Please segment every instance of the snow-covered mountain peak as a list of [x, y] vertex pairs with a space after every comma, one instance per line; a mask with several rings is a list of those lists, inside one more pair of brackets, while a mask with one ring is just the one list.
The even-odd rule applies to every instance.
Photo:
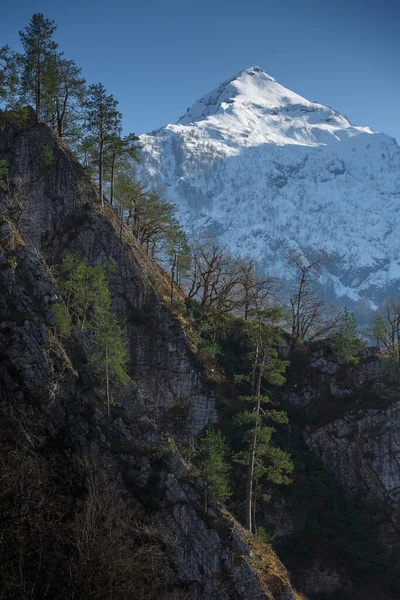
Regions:
[[364, 127], [353, 126], [344, 116], [327, 106], [306, 99], [284, 87], [259, 67], [251, 67], [242, 71], [196, 102], [176, 124], [170, 124], [151, 134], [141, 136], [143, 151], [139, 177], [150, 186], [162, 191], [177, 206], [179, 219], [194, 237], [203, 229], [212, 230], [232, 252], [245, 256], [252, 256], [264, 264], [267, 271], [285, 277], [290, 277], [283, 258], [289, 249], [313, 254], [323, 248], [331, 258], [324, 273], [324, 284], [332, 295], [345, 298], [345, 302], [375, 304], [400, 282], [400, 149], [393, 139]]
[[252, 104], [258, 107], [272, 109], [293, 104], [312, 105], [307, 100], [280, 85], [273, 77], [269, 75], [257, 65], [241, 71], [201, 98], [178, 120], [178, 124], [186, 125], [206, 118], [213, 115], [226, 112], [228, 107], [234, 105]]
[[[254, 66], [240, 72], [198, 100], [175, 125], [168, 125], [163, 131], [177, 133], [182, 132], [182, 126], [193, 136], [205, 135], [214, 146], [219, 146], [219, 150], [235, 153], [243, 146], [248, 147], [269, 143], [281, 145], [299, 145], [310, 146], [329, 145], [361, 133], [372, 133], [369, 128], [352, 126], [346, 118], [330, 108], [315, 102], [311, 102], [280, 84], [258, 66]], [[220, 146], [220, 140], [225, 146], [224, 150]]]

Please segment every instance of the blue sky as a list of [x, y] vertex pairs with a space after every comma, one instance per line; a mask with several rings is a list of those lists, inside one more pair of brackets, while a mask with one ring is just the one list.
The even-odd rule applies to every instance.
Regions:
[[119, 101], [126, 131], [142, 133], [176, 121], [194, 101], [240, 70], [257, 64], [284, 85], [309, 99], [327, 104], [346, 115], [352, 122], [386, 132], [400, 140], [400, 2], [393, 0], [197, 0], [112, 0], [72, 0], [68, 2], [56, 0], [19, 0], [8, 3], [0, 22], [0, 45], [7, 44], [19, 49], [18, 30], [25, 26], [34, 12], [42, 12], [57, 23], [56, 39], [67, 57], [75, 59], [89, 83], [102, 82]]

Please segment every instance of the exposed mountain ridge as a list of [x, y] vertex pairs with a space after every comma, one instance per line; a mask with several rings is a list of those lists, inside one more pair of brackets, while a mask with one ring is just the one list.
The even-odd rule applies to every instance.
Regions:
[[170, 200], [176, 203], [179, 217], [185, 228], [192, 234], [204, 228], [212, 229], [231, 251], [261, 259], [268, 271], [287, 278], [284, 256], [289, 249], [311, 252], [324, 248], [331, 259], [320, 280], [334, 296], [359, 303], [365, 300], [370, 307], [376, 305], [400, 276], [400, 258], [398, 245], [400, 182], [400, 151], [394, 139], [365, 127], [353, 126], [343, 115], [328, 107], [305, 99], [282, 86], [257, 66], [243, 71], [196, 102], [177, 122], [148, 135], [142, 135], [143, 159], [138, 176], [154, 187], [164, 190]]

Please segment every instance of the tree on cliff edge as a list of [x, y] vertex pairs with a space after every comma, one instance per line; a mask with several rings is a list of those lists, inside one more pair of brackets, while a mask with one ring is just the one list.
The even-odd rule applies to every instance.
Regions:
[[99, 195], [102, 207], [104, 203], [103, 190], [105, 154], [107, 143], [119, 130], [122, 115], [117, 109], [118, 102], [112, 95], [108, 95], [104, 86], [100, 83], [89, 86], [89, 94], [85, 104], [86, 112], [86, 128], [89, 135], [95, 144], [98, 167]]
[[34, 98], [36, 117], [39, 122], [41, 118], [42, 104], [48, 71], [47, 67], [51, 58], [55, 55], [58, 45], [52, 38], [53, 34], [56, 29], [55, 22], [47, 19], [40, 13], [35, 13], [24, 30], [19, 32], [24, 51], [22, 58], [22, 68], [21, 89], [22, 93], [27, 99]]
[[332, 347], [334, 351], [346, 364], [358, 364], [362, 351], [366, 348], [366, 343], [357, 329], [357, 323], [354, 314], [349, 312], [347, 308], [345, 307], [342, 315], [336, 327], [332, 336]]
[[19, 69], [21, 56], [15, 52], [7, 45], [0, 48], [0, 104], [4, 104], [6, 108], [13, 108], [16, 103], [19, 81]]
[[400, 302], [397, 298], [393, 300], [386, 301], [378, 314], [373, 321], [373, 325], [370, 331], [372, 335], [376, 338], [378, 344], [382, 344], [388, 355], [397, 362], [400, 362]]
[[76, 123], [80, 120], [81, 113], [80, 109], [83, 103], [86, 91], [85, 80], [82, 76], [82, 70], [77, 66], [73, 60], [66, 60], [61, 54], [53, 53], [49, 60], [47, 65], [46, 86], [44, 97], [44, 113], [46, 122], [56, 131], [59, 139], [63, 140], [66, 133], [68, 134]]

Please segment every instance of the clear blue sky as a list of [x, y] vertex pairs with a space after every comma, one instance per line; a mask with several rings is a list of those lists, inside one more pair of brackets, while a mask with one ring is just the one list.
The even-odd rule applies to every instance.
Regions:
[[249, 66], [258, 65], [273, 76], [282, 84], [311, 100], [317, 100], [343, 113], [355, 124], [366, 125], [394, 136], [400, 143], [400, 1], [396, 0], [203, 0], [78, 0], [17, 0], [7, 3], [7, 9], [2, 11], [0, 26], [0, 46], [7, 43], [19, 49], [18, 30], [25, 26], [34, 12], [41, 12], [58, 23], [56, 38], [66, 56], [77, 61], [89, 83], [102, 82], [119, 101], [126, 131], [142, 133], [176, 121], [194, 101], [237, 72]]

